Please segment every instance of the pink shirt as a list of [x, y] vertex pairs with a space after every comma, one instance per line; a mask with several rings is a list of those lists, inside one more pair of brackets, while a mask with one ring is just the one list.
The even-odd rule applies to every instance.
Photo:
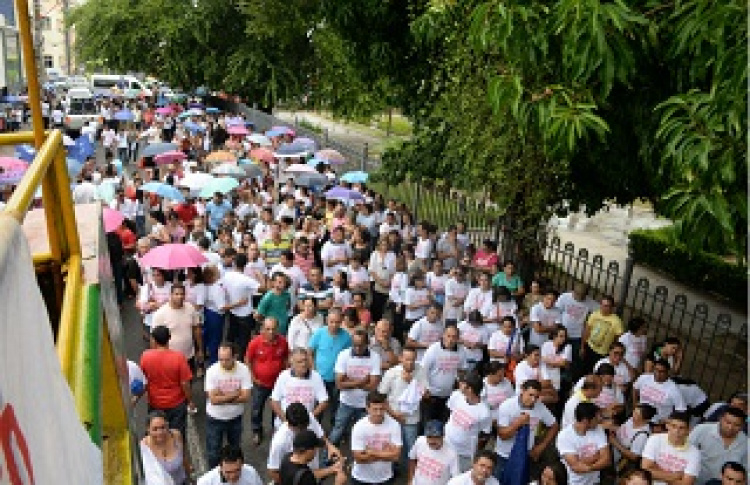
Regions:
[[474, 264], [483, 267], [490, 268], [498, 263], [499, 259], [497, 254], [493, 252], [488, 252], [480, 248], [476, 253], [474, 257]]

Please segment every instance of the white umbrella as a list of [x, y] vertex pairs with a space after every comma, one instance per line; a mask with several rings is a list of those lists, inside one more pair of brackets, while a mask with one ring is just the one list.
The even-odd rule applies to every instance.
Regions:
[[189, 173], [180, 181], [178, 185], [189, 189], [191, 193], [198, 192], [216, 178], [211, 175], [207, 173], [196, 172], [194, 173]]
[[272, 142], [267, 136], [260, 134], [253, 134], [248, 137], [249, 142], [264, 147], [268, 147], [272, 146]]
[[286, 173], [291, 174], [318, 173], [315, 168], [305, 164], [293, 164], [283, 171]]
[[247, 177], [245, 170], [238, 166], [230, 163], [225, 163], [212, 170], [211, 174], [218, 175], [229, 176], [243, 178]]

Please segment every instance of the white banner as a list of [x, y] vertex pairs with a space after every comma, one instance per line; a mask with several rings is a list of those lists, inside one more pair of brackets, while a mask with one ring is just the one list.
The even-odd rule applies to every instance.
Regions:
[[11, 218], [0, 215], [0, 485], [91, 485], [103, 483], [102, 458], [99, 448], [92, 443], [78, 416], [70, 389], [62, 373], [54, 345], [50, 322], [37, 282], [28, 243], [20, 226]]

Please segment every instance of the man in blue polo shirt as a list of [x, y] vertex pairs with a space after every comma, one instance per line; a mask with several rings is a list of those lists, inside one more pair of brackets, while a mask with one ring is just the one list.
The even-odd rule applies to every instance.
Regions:
[[334, 368], [339, 353], [345, 349], [351, 347], [351, 335], [340, 327], [343, 319], [341, 310], [336, 307], [328, 311], [327, 326], [317, 329], [310, 339], [309, 348], [312, 353], [312, 357], [314, 368], [322, 377], [329, 396], [331, 427], [333, 424], [338, 405], [338, 394], [335, 382], [335, 373]]
[[211, 230], [215, 237], [218, 229], [224, 217], [232, 208], [232, 207], [229, 201], [224, 199], [223, 193], [216, 192], [212, 200], [206, 204], [205, 210], [207, 217], [209, 230]]

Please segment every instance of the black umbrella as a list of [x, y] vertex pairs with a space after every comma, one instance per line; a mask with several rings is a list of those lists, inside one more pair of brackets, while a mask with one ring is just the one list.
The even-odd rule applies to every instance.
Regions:
[[308, 147], [303, 144], [299, 144], [293, 142], [284, 144], [278, 147], [274, 154], [278, 158], [306, 157], [309, 153]]

